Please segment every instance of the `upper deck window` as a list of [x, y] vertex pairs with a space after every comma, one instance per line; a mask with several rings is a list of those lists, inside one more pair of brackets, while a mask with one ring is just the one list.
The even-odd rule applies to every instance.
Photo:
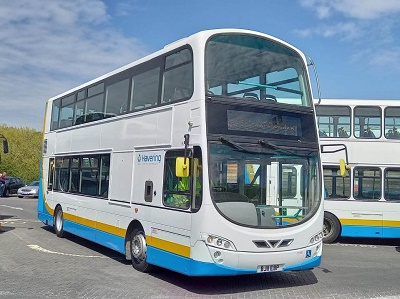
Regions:
[[212, 37], [208, 42], [206, 48], [206, 89], [209, 94], [264, 101], [268, 100], [283, 103], [302, 106], [311, 106], [309, 86], [308, 86], [306, 69], [302, 59], [297, 52], [277, 42], [256, 36], [239, 34], [220, 34]]
[[335, 137], [348, 138], [351, 134], [350, 130], [351, 126], [351, 111], [350, 107], [346, 106], [322, 106], [320, 105], [315, 107], [317, 115], [318, 124], [319, 130], [319, 136], [324, 138], [329, 137]]
[[189, 98], [193, 92], [193, 71], [192, 54], [189, 49], [184, 49], [166, 57], [165, 62], [165, 70], [163, 75], [162, 88], [162, 103], [180, 100], [185, 98]]
[[385, 119], [384, 117], [385, 125], [384, 123], [385, 129], [385, 137], [389, 139], [400, 139], [400, 107], [387, 107], [385, 110]]
[[360, 138], [376, 139], [381, 137], [381, 111], [379, 107], [374, 107], [358, 106], [354, 108], [354, 131], [355, 137]]

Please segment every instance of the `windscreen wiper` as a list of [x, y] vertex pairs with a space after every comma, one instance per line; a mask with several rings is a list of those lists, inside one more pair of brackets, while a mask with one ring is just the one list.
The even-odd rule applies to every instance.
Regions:
[[[264, 140], [259, 140], [258, 143], [262, 146], [268, 148], [269, 148], [280, 151], [280, 152], [295, 156], [309, 157], [312, 151], [313, 153], [314, 151], [315, 150], [310, 150], [309, 149], [310, 153], [306, 155], [299, 154], [293, 151], [285, 149], [284, 147], [274, 144]], [[304, 149], [300, 149], [298, 150], [302, 150]], [[306, 150], [305, 148], [304, 150]]]
[[219, 137], [218, 140], [222, 143], [227, 145], [234, 149], [242, 152], [253, 153], [255, 153], [254, 152], [245, 148], [234, 142], [230, 141], [230, 140], [223, 137]]

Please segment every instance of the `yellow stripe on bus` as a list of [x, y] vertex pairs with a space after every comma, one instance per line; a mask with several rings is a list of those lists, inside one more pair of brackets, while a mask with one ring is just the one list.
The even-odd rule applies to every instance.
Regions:
[[362, 220], [358, 219], [349, 219], [341, 218], [340, 221], [342, 225], [348, 225], [357, 226], [355, 225], [364, 226], [375, 226], [394, 227], [400, 227], [400, 221], [390, 220], [370, 220], [366, 219]]
[[181, 256], [189, 258], [190, 256], [190, 247], [164, 240], [155, 237], [147, 236], [146, 237], [147, 245], [155, 247], [159, 249], [167, 251]]
[[[67, 213], [63, 212], [64, 219], [76, 223], [108, 233], [124, 238], [126, 234], [126, 229], [116, 227], [111, 225], [88, 219]], [[176, 243], [150, 236], [146, 236], [147, 244], [156, 248], [170, 252], [175, 254], [189, 258], [190, 256], [190, 247], [186, 246]], [[54, 210], [48, 205], [44, 194], [43, 194], [45, 206], [50, 215], [54, 215]]]

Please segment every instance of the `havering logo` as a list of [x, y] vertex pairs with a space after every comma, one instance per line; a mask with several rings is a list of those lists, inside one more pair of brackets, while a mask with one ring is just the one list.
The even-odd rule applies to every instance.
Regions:
[[157, 164], [161, 162], [161, 155], [159, 154], [139, 154], [137, 158], [138, 163], [141, 164], [145, 163], [148, 164]]

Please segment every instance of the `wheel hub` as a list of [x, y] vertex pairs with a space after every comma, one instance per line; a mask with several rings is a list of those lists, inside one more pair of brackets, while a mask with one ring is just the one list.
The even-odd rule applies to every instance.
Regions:
[[135, 259], [142, 260], [146, 258], [147, 248], [146, 241], [143, 235], [142, 234], [138, 234], [134, 236], [132, 240], [132, 254]]

